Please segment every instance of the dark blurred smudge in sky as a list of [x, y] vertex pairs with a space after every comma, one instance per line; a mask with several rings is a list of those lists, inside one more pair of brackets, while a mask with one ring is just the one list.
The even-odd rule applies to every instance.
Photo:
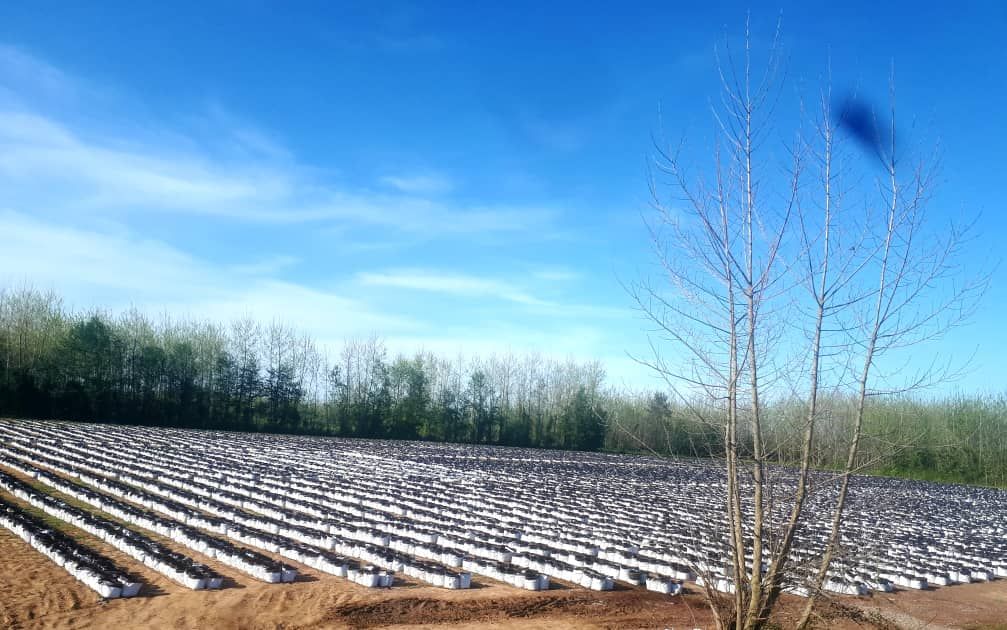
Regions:
[[888, 160], [892, 151], [892, 122], [885, 109], [878, 108], [856, 93], [851, 91], [836, 101], [832, 109], [835, 125], [857, 143], [868, 154], [884, 161]]

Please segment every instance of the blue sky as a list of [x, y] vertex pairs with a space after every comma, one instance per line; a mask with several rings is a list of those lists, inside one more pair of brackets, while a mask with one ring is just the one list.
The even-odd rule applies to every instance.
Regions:
[[[652, 384], [646, 371], [625, 355], [646, 352], [645, 328], [620, 283], [654, 273], [641, 218], [648, 200], [645, 166], [660, 109], [665, 133], [687, 137], [699, 160], [713, 133], [709, 104], [717, 95], [713, 48], [723, 36], [740, 37], [748, 7], [734, 3], [383, 3], [105, 3], [101, 11], [81, 3], [4, 3], [0, 14], [0, 281], [56, 288], [75, 306], [127, 307], [224, 320], [248, 314], [263, 320], [278, 317], [330, 344], [376, 332], [394, 352], [424, 348], [447, 354], [537, 351], [552, 356], [602, 360], [615, 383]], [[1007, 225], [1001, 193], [1007, 135], [1007, 57], [1001, 47], [1007, 16], [1002, 2], [789, 3], [751, 9], [755, 46], [765, 43], [782, 8], [789, 81], [783, 101], [817, 89], [830, 59], [834, 84], [883, 98], [894, 60], [901, 118], [915, 118], [943, 148], [942, 187], [934, 201], [943, 220], [981, 213], [981, 232], [966, 264], [986, 265]], [[972, 324], [922, 353], [960, 356], [977, 350], [971, 373], [957, 385], [967, 389], [1001, 389], [1005, 362], [989, 340], [1004, 337], [997, 314], [1007, 305], [1001, 269]], [[780, 128], [793, 124], [793, 109], [782, 108]]]

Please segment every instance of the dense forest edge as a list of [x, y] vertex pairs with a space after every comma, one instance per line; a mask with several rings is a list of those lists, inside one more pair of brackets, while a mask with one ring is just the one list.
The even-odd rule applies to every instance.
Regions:
[[[314, 340], [279, 322], [265, 324], [249, 319], [226, 323], [152, 318], [135, 309], [120, 313], [69, 310], [58, 294], [24, 287], [0, 291], [0, 416], [227, 430], [433, 441], [682, 456], [713, 456], [722, 451], [719, 430], [699, 423], [664, 392], [629, 391], [606, 385], [603, 366], [596, 362], [559, 361], [534, 355], [446, 358], [422, 351], [411, 356], [390, 355], [380, 339], [348, 340], [330, 357]], [[874, 401], [869, 410], [867, 440], [859, 453], [863, 472], [927, 480], [1007, 487], [1007, 396], [986, 394], [922, 400], [907, 398]], [[823, 404], [824, 429], [814, 463], [821, 468], [840, 468], [853, 402], [836, 393]], [[766, 439], [780, 464], [795, 461], [799, 453], [794, 428], [805, 409], [800, 400], [778, 400], [770, 406], [771, 425]]]

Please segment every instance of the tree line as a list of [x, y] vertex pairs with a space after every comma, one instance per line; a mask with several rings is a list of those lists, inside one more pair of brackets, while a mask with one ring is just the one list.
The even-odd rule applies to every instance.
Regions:
[[[424, 351], [411, 356], [391, 356], [378, 338], [348, 341], [330, 357], [310, 338], [280, 323], [262, 324], [248, 318], [227, 324], [151, 318], [133, 309], [120, 314], [67, 309], [59, 295], [28, 287], [0, 290], [0, 415], [179, 427], [437, 441], [718, 458], [723, 451], [722, 434], [697, 420], [689, 406], [663, 392], [620, 390], [606, 385], [601, 364], [557, 361], [536, 356], [446, 359]], [[1007, 397], [1001, 394], [919, 400], [909, 397], [872, 403], [867, 417], [868, 431], [860, 456], [865, 470], [891, 475], [1007, 487]], [[798, 399], [768, 403], [766, 438], [781, 465], [794, 463], [800, 455], [796, 434], [804, 403]], [[853, 401], [835, 397], [822, 401], [825, 416], [814, 466], [837, 469], [854, 412]], [[743, 450], [751, 450], [749, 436], [740, 435]]]
[[58, 294], [29, 287], [0, 291], [0, 413], [9, 416], [131, 423], [143, 425], [322, 434], [374, 438], [415, 439], [589, 450], [602, 449], [606, 435], [607, 411], [602, 402], [603, 370], [599, 364], [556, 361], [536, 356], [446, 359], [427, 352], [392, 357], [379, 339], [349, 340], [331, 358], [309, 337], [279, 322], [264, 324], [247, 318], [225, 325], [202, 321], [155, 320], [134, 309], [118, 314], [67, 309]]

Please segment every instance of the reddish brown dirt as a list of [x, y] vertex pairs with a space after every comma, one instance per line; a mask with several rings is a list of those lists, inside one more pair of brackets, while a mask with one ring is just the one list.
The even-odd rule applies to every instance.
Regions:
[[[409, 584], [389, 590], [368, 590], [338, 578], [308, 570], [307, 580], [288, 585], [266, 585], [232, 572], [233, 586], [216, 592], [190, 592], [120, 555], [115, 559], [135, 571], [154, 588], [144, 597], [106, 602], [9, 532], [0, 531], [0, 626], [7, 628], [119, 628], [224, 629], [417, 628], [426, 627], [571, 630], [575, 628], [710, 628], [710, 618], [697, 592], [674, 598], [628, 589], [599, 594], [578, 589], [557, 589], [535, 594], [484, 581], [471, 591], [451, 591]], [[1001, 581], [925, 592], [901, 592], [896, 595], [845, 601], [885, 613], [901, 627], [960, 627], [1002, 621], [1007, 615], [1007, 582]], [[871, 628], [874, 624], [833, 618], [820, 621], [821, 628]], [[778, 620], [785, 628], [801, 600], [788, 600], [787, 613]], [[114, 556], [112, 549], [106, 546], [100, 550]]]
[[857, 601], [867, 613], [879, 613], [897, 623], [900, 627], [913, 628], [929, 628], [937, 630], [943, 627], [959, 628], [957, 627], [976, 628], [992, 627], [1004, 630], [1007, 626], [1007, 581], [1001, 579], [991, 582], [938, 588], [926, 591], [900, 591], [894, 594], [883, 594]]
[[674, 598], [632, 590], [593, 593], [577, 589], [557, 589], [534, 594], [499, 584], [480, 583], [480, 588], [460, 592], [408, 584], [388, 590], [365, 589], [340, 578], [309, 571], [308, 580], [288, 585], [268, 585], [232, 572], [234, 586], [214, 592], [193, 592], [176, 585], [133, 561], [125, 561], [107, 546], [93, 545], [138, 573], [145, 582], [154, 586], [153, 592], [140, 598], [102, 602], [99, 597], [9, 532], [0, 529], [0, 628], [214, 628], [218, 629], [428, 627], [432, 626], [510, 628], [621, 628], [706, 627], [709, 618], [697, 595]]
[[[454, 592], [409, 582], [389, 590], [368, 589], [303, 566], [301, 578], [295, 584], [271, 585], [258, 582], [224, 565], [207, 561], [228, 578], [227, 588], [213, 592], [193, 592], [174, 583], [81, 530], [62, 524], [59, 528], [105, 554], [142, 579], [145, 585], [142, 598], [102, 602], [98, 596], [7, 530], [0, 529], [0, 628], [212, 629], [216, 630], [358, 628], [488, 628], [513, 630], [531, 628], [558, 630], [591, 629], [711, 628], [711, 617], [694, 585], [685, 595], [670, 597], [626, 587], [602, 594], [563, 586], [535, 594], [478, 577], [474, 589]], [[902, 627], [915, 628], [980, 627], [1007, 621], [1007, 579], [991, 583], [949, 587], [925, 592], [901, 591], [893, 595], [842, 599], [842, 610], [826, 607], [818, 619], [817, 627], [838, 629]], [[804, 600], [787, 597], [777, 623], [781, 628], [791, 627]], [[29, 508], [5, 492], [4, 498]]]

